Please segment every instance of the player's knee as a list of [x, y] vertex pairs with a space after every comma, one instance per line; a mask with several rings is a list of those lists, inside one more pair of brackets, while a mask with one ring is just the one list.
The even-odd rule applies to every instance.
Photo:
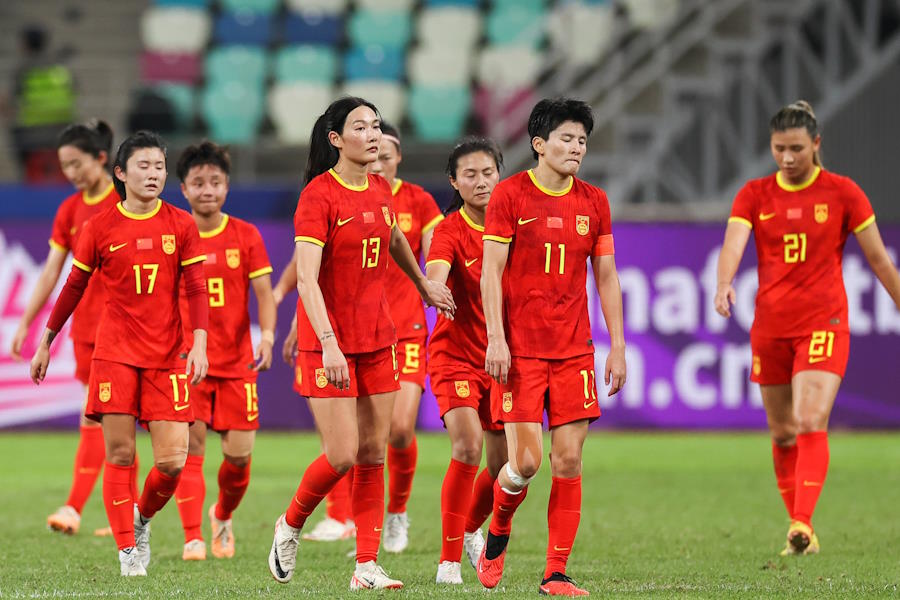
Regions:
[[580, 453], [574, 452], [554, 452], [551, 456], [551, 470], [554, 477], [570, 478], [579, 476], [582, 471], [582, 462]]
[[251, 457], [249, 454], [245, 456], [233, 456], [228, 454], [224, 454], [223, 457], [225, 461], [234, 466], [240, 468], [244, 468], [250, 464]]
[[454, 440], [452, 444], [452, 457], [456, 460], [471, 465], [476, 465], [480, 464], [482, 451], [480, 439], [466, 438]]
[[797, 423], [797, 434], [804, 434], [826, 430], [828, 421], [827, 413], [817, 411], [807, 414], [798, 416]]
[[414, 426], [404, 423], [395, 422], [392, 423], [389, 438], [389, 444], [395, 448], [406, 448], [412, 443], [415, 433]]
[[506, 475], [516, 488], [521, 489], [526, 487], [534, 477], [537, 471], [536, 469], [532, 472], [528, 473], [517, 470], [507, 463], [505, 470], [506, 471]]
[[177, 477], [181, 472], [184, 466], [184, 461], [180, 465], [178, 462], [170, 461], [157, 461], [155, 464], [156, 469], [168, 477]]
[[351, 448], [341, 448], [326, 453], [326, 458], [329, 464], [336, 471], [342, 475], [351, 469], [355, 463], [356, 459], [356, 453]]
[[385, 461], [385, 446], [373, 443], [363, 443], [361, 442], [357, 451], [355, 463], [360, 464], [383, 464]]
[[205, 440], [194, 438], [192, 435], [189, 439], [188, 450], [188, 454], [196, 456], [203, 456], [205, 453]]
[[133, 440], [122, 440], [120, 441], [108, 439], [106, 441], [106, 460], [112, 464], [119, 466], [128, 466], [133, 464], [135, 456], [135, 445]]
[[537, 473], [541, 465], [541, 458], [540, 454], [531, 452], [518, 453], [520, 454], [516, 458], [516, 471], [523, 477], [529, 479], [533, 478]]
[[162, 473], [170, 477], [175, 477], [181, 472], [186, 462], [188, 452], [187, 448], [179, 447], [173, 447], [171, 448], [161, 448], [155, 449], [154, 464], [157, 469]]

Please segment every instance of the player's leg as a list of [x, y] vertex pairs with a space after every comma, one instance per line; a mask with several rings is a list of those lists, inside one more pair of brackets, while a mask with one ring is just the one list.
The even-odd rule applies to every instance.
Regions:
[[[478, 558], [484, 548], [485, 542], [481, 527], [493, 511], [494, 487], [498, 474], [508, 461], [507, 442], [501, 425], [499, 429], [484, 429], [484, 439], [486, 466], [477, 477], [474, 483], [469, 512], [466, 519], [464, 538], [464, 549], [471, 565], [476, 569]], [[486, 424], [482, 419], [482, 428]]]
[[146, 575], [145, 567], [140, 561], [136, 548], [134, 525], [134, 506], [138, 499], [132, 493], [132, 466], [135, 454], [135, 416], [128, 414], [103, 414], [101, 422], [105, 444], [105, 467], [103, 473], [103, 498], [108, 520], [119, 551], [119, 557], [122, 575]]
[[773, 461], [776, 483], [790, 518], [793, 518], [795, 487], [795, 471], [797, 455], [797, 447], [796, 443], [797, 425], [793, 413], [791, 384], [780, 384], [778, 385], [761, 385], [760, 389], [772, 442]]
[[216, 503], [210, 506], [209, 513], [212, 534], [211, 545], [213, 555], [218, 558], [230, 558], [234, 556], [235, 548], [232, 520], [232, 515], [240, 503], [249, 485], [252, 449], [255, 441], [256, 430], [230, 430], [224, 432], [222, 438], [223, 459], [218, 472], [219, 493]]
[[[184, 531], [185, 542], [182, 556], [183, 560], [206, 560], [206, 548], [202, 532], [202, 520], [206, 489], [203, 467], [207, 433], [207, 425], [205, 421], [198, 418], [189, 428], [188, 455], [175, 492], [175, 499]], [[195, 409], [197, 403], [194, 397]]]
[[[340, 479], [326, 496], [326, 516], [307, 532], [302, 533], [302, 539], [311, 541], [330, 542], [346, 539], [355, 536], [355, 525], [352, 519], [352, 512], [350, 501], [353, 469], [351, 468], [344, 477]], [[316, 428], [321, 440], [321, 435], [318, 431], [318, 423]]]

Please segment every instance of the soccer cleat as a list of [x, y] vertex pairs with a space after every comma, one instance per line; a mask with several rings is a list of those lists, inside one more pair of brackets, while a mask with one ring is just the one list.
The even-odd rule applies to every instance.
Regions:
[[[793, 521], [790, 526], [787, 535], [787, 542], [793, 550], [793, 554], [806, 554], [808, 549], [812, 546], [815, 535], [811, 527], [803, 522], [797, 521]], [[810, 554], [818, 552], [818, 540], [815, 538], [815, 549], [810, 552]]]
[[540, 595], [569, 597], [584, 596], [590, 596], [588, 591], [577, 587], [574, 581], [569, 577], [563, 573], [557, 572], [553, 572], [550, 577], [544, 579], [539, 587], [539, 591]]
[[486, 558], [485, 553], [486, 547], [479, 556], [476, 568], [476, 573], [479, 580], [485, 588], [491, 589], [497, 586], [502, 578], [503, 572], [506, 549], [498, 556], [494, 559], [490, 560]]
[[463, 582], [461, 576], [461, 566], [459, 562], [443, 561], [438, 566], [436, 578], [436, 583], [441, 584], [461, 585]]
[[354, 523], [351, 519], [343, 523], [330, 517], [327, 517], [321, 521], [308, 533], [301, 534], [303, 540], [322, 542], [332, 542], [351, 538], [355, 536], [356, 532], [356, 528]]
[[383, 544], [385, 551], [392, 553], [399, 553], [406, 549], [408, 545], [408, 538], [409, 520], [406, 512], [400, 513], [392, 513], [388, 512], [385, 521], [383, 535]]
[[300, 537], [300, 530], [289, 526], [285, 521], [285, 515], [281, 514], [275, 522], [273, 543], [270, 552], [268, 562], [270, 571], [275, 580], [281, 583], [286, 583], [290, 581], [293, 575], [296, 562], [296, 558]]
[[114, 535], [110, 526], [103, 527], [98, 528], [93, 531], [93, 535], [96, 537], [108, 537]]
[[233, 558], [235, 551], [235, 541], [231, 519], [224, 520], [219, 520], [215, 515], [215, 503], [209, 507], [208, 515], [210, 520], [212, 534], [211, 541], [211, 551], [214, 557], [219, 558]]
[[485, 541], [480, 527], [473, 532], [464, 532], [464, 549], [469, 561], [473, 568], [477, 568], [478, 559], [485, 545]]
[[403, 589], [403, 582], [390, 578], [381, 566], [377, 565], [375, 561], [370, 561], [363, 563], [357, 563], [355, 570], [350, 582], [349, 588], [352, 592], [364, 589]]
[[120, 563], [120, 572], [121, 576], [147, 576], [146, 570], [139, 558], [135, 546], [119, 550], [118, 554]]
[[71, 535], [78, 533], [80, 526], [80, 515], [72, 506], [64, 505], [59, 508], [52, 514], [47, 517], [47, 526], [52, 530]]
[[137, 502], [134, 505], [134, 524], [135, 546], [138, 557], [144, 569], [149, 566], [151, 557], [150, 543], [151, 529], [149, 520], [145, 521], [139, 511]]
[[182, 559], [186, 561], [197, 561], [206, 560], [206, 545], [202, 539], [194, 539], [184, 544], [183, 550]]

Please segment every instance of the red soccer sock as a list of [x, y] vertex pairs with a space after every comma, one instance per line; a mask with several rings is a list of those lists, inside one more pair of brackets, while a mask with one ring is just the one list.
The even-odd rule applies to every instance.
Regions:
[[495, 480], [485, 467], [475, 480], [471, 500], [469, 511], [466, 521], [465, 528], [465, 532], [470, 533], [481, 527], [491, 513], [493, 506], [493, 489]]
[[216, 518], [223, 521], [230, 519], [234, 511], [240, 503], [249, 485], [251, 464], [249, 458], [247, 464], [242, 467], [233, 464], [223, 459], [218, 474], [219, 493], [215, 511]]
[[384, 514], [384, 464], [374, 464], [362, 465], [358, 464], [354, 468], [354, 476], [351, 499], [353, 517], [357, 528], [356, 549], [356, 562], [361, 563], [376, 560], [381, 537]]
[[793, 517], [795, 497], [795, 474], [798, 452], [796, 443], [786, 447], [778, 446], [773, 441], [772, 448], [774, 468], [777, 486], [788, 513], [789, 517]]
[[105, 461], [105, 448], [102, 428], [98, 426], [93, 427], [87, 426], [81, 426], [79, 443], [75, 457], [72, 484], [66, 504], [72, 507], [80, 514], [91, 493]]
[[131, 493], [131, 480], [132, 467], [116, 465], [106, 462], [103, 477], [103, 498], [108, 520], [119, 550], [135, 546], [134, 529], [133, 525], [134, 517], [134, 504], [136, 499]]
[[350, 500], [353, 476], [353, 467], [338, 481], [326, 497], [326, 513], [328, 517], [338, 521], [344, 523], [351, 519], [352, 511]]
[[140, 498], [139, 488], [138, 484], [139, 470], [139, 464], [137, 452], [135, 452], [132, 466], [131, 479], [130, 485], [131, 489], [132, 497], [136, 499]]
[[494, 499], [493, 508], [493, 515], [489, 527], [489, 532], [497, 536], [509, 536], [511, 531], [511, 525], [513, 516], [517, 508], [522, 502], [527, 494], [528, 487], [523, 488], [518, 494], [511, 494], [501, 488], [499, 481], [495, 481], [493, 489], [493, 495]]
[[302, 528], [307, 518], [326, 495], [342, 477], [328, 462], [326, 457], [323, 453], [309, 465], [304, 473], [297, 491], [285, 513], [285, 520], [288, 525], [298, 529]]
[[152, 518], [169, 500], [174, 494], [180, 478], [180, 474], [173, 477], [163, 473], [154, 465], [145, 480], [143, 492], [140, 498], [138, 509], [141, 515], [148, 520]]
[[185, 536], [185, 543], [196, 539], [203, 540], [202, 528], [203, 506], [205, 499], [206, 488], [203, 470], [204, 455], [193, 455], [189, 454], [179, 480], [175, 493], [176, 505], [181, 518]]
[[478, 469], [478, 465], [471, 465], [452, 459], [449, 466], [442, 484], [441, 493], [442, 539], [440, 561], [460, 562], [463, 548], [463, 539], [466, 517], [472, 497], [473, 484]]
[[401, 513], [406, 511], [406, 507], [411, 491], [417, 460], [417, 441], [415, 437], [407, 448], [399, 449], [388, 445], [387, 454], [387, 462], [389, 485], [389, 495], [388, 512], [395, 513]]
[[551, 491], [548, 506], [548, 525], [549, 533], [546, 560], [545, 579], [555, 572], [565, 573], [567, 561], [579, 527], [582, 496], [582, 480], [581, 475], [573, 478], [561, 478], [553, 477]]
[[811, 520], [817, 502], [826, 478], [829, 461], [829, 453], [828, 440], [826, 430], [797, 435], [796, 481], [794, 507], [792, 518], [811, 526]]

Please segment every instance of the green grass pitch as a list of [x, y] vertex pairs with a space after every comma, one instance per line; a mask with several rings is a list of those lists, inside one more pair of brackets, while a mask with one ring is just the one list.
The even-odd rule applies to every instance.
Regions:
[[[812, 557], [778, 558], [788, 523], [774, 485], [768, 439], [764, 434], [668, 434], [602, 433], [590, 436], [585, 449], [583, 517], [568, 572], [597, 598], [816, 598], [897, 597], [900, 580], [900, 435], [835, 433], [831, 445], [831, 469], [815, 519], [823, 553]], [[80, 535], [68, 537], [46, 531], [45, 517], [66, 499], [76, 434], [4, 434], [0, 435], [0, 571], [0, 598], [217, 598], [346, 597], [353, 560], [344, 557], [352, 542], [329, 544], [301, 543], [295, 580], [284, 586], [271, 579], [266, 564], [275, 519], [289, 501], [305, 465], [317, 454], [318, 440], [311, 434], [264, 434], [259, 437], [249, 492], [235, 516], [237, 555], [233, 560], [185, 563], [180, 559], [183, 537], [173, 501], [153, 520], [152, 563], [147, 578], [120, 579], [113, 541], [91, 537], [91, 531], [105, 523], [99, 484], [85, 510]], [[449, 442], [444, 435], [421, 435], [418, 471], [410, 504], [411, 544], [405, 554], [379, 556], [388, 573], [405, 581], [406, 590], [382, 594], [399, 597], [463, 597], [482, 592], [471, 568], [464, 562], [462, 589], [436, 588], [434, 581], [440, 541], [439, 490], [449, 457]], [[550, 478], [546, 461], [514, 523], [506, 572], [495, 597], [535, 597], [542, 572], [546, 539], [546, 507]], [[206, 465], [208, 502], [216, 493], [215, 474], [221, 456], [216, 438], [210, 436]], [[140, 435], [139, 448], [144, 475], [152, 462], [147, 435]]]

